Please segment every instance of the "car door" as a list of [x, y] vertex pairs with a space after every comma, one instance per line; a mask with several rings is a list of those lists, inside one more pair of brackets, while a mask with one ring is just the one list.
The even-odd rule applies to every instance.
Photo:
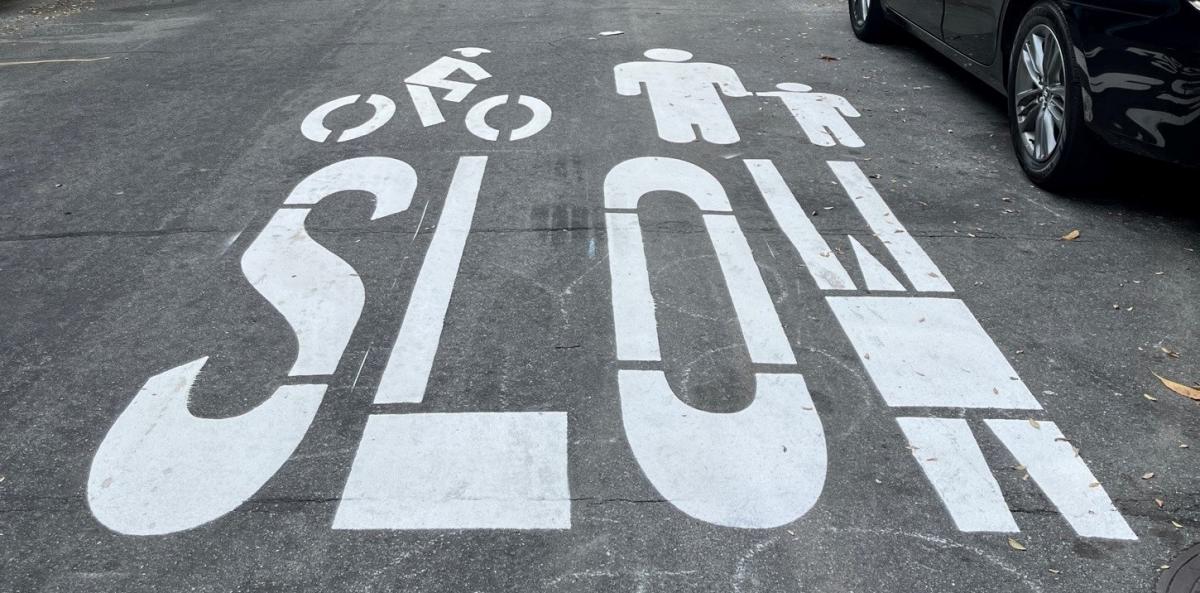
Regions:
[[886, 7], [898, 13], [906, 19], [938, 38], [942, 37], [941, 29], [942, 25], [944, 0], [886, 0]]
[[1005, 0], [945, 0], [944, 17], [942, 23], [942, 37], [947, 44], [981, 64], [990, 64], [995, 60], [997, 34]]

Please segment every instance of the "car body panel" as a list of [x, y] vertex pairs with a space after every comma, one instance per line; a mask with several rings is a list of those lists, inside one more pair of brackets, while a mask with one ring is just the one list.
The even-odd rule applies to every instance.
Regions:
[[[1099, 137], [1118, 148], [1145, 156], [1186, 165], [1200, 165], [1200, 11], [1183, 0], [1124, 0], [1115, 3], [1098, 0], [1054, 0], [1067, 17], [1067, 36], [1084, 102], [1084, 121]], [[1012, 0], [908, 0], [883, 0], [888, 16], [918, 38], [1000, 92], [1006, 94], [1006, 40], [1002, 37], [1016, 32], [1003, 30], [1004, 22], [1019, 21], [1020, 15], [1008, 15]], [[910, 18], [903, 8], [921, 2], [926, 15], [932, 12], [931, 5], [945, 6], [940, 36]]]
[[944, 16], [942, 26], [942, 37], [947, 44], [978, 63], [986, 65], [992, 64], [998, 54], [999, 24], [1006, 0], [945, 0]]
[[943, 18], [943, 0], [885, 0], [885, 7], [903, 15], [910, 25], [915, 26], [936, 38], [940, 38]]
[[1072, 49], [1079, 69], [1083, 71], [1084, 118], [1095, 131], [1111, 144], [1143, 155], [1186, 164], [1200, 163], [1200, 10], [1181, 5], [1182, 10], [1154, 15], [1133, 14], [1081, 4], [1070, 4], [1068, 21], [1075, 44]]

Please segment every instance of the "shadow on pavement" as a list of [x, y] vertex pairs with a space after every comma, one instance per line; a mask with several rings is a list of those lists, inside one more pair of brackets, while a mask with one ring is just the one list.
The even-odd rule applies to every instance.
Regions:
[[[1200, 185], [1196, 181], [1200, 168], [1188, 168], [1117, 152], [1111, 163], [1105, 163], [1092, 187], [1061, 193], [1062, 197], [1097, 206], [1106, 206], [1134, 212], [1200, 222]], [[1004, 96], [990, 86], [964, 70], [950, 59], [908, 34], [900, 33], [888, 44], [899, 50], [907, 52], [937, 68], [973, 99], [995, 110], [997, 114], [1006, 117], [1007, 107]]]

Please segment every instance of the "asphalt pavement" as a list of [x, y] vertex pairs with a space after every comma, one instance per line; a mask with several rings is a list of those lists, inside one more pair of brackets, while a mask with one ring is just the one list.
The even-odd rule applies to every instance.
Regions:
[[1055, 196], [1029, 185], [1011, 153], [1002, 98], [912, 40], [870, 46], [853, 39], [843, 4], [826, 0], [729, 2], [262, 0], [0, 2], [0, 592], [557, 592], [1148, 592], [1171, 559], [1200, 539], [1200, 406], [1180, 394], [1200, 381], [1200, 221], [1186, 174], [1139, 162], [1097, 189]]

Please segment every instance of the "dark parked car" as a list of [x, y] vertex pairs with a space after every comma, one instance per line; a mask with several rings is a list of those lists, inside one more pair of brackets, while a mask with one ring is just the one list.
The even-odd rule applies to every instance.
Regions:
[[1156, 159], [1187, 165], [1200, 165], [1200, 0], [849, 0], [851, 26], [857, 38], [872, 42], [884, 40], [894, 27], [904, 28], [1007, 96], [1011, 135], [1023, 169], [1033, 181], [1048, 188], [1065, 188], [1091, 178], [1112, 147]]

